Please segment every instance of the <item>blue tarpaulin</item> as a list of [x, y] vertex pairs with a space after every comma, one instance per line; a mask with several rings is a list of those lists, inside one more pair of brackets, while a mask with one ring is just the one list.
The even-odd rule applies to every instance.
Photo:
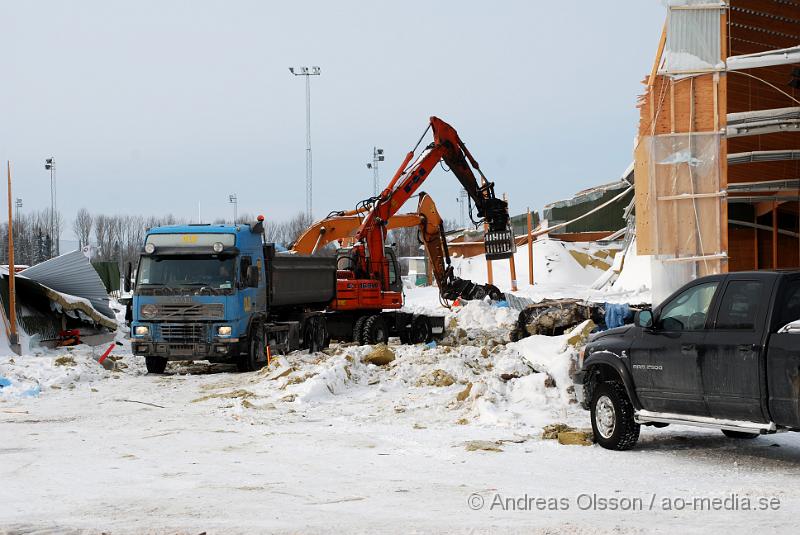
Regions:
[[624, 325], [626, 320], [630, 319], [632, 316], [632, 312], [628, 304], [621, 304], [605, 303], [605, 322], [608, 329], [619, 327]]

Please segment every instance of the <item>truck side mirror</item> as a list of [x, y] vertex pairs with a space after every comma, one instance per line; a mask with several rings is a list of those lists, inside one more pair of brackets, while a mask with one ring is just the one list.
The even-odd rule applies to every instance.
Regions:
[[654, 324], [653, 312], [649, 309], [645, 309], [636, 312], [634, 320], [635, 324], [640, 327], [646, 329], [652, 329]]
[[246, 276], [246, 283], [248, 287], [254, 287], [252, 288], [258, 287], [259, 283], [259, 273], [258, 266], [254, 265], [250, 265], [247, 269]]
[[126, 293], [130, 293], [132, 288], [131, 280], [132, 276], [132, 264], [129, 262], [126, 267], [123, 288]]

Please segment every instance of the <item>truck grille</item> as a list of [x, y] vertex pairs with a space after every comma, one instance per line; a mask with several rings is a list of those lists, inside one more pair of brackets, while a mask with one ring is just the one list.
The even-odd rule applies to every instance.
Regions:
[[162, 339], [166, 342], [177, 342], [185, 344], [191, 343], [202, 342], [206, 342], [206, 326], [201, 324], [194, 324], [186, 323], [184, 324], [161, 324], [161, 331]]
[[212, 303], [210, 304], [158, 304], [158, 315], [156, 319], [224, 319], [224, 305], [221, 303]]

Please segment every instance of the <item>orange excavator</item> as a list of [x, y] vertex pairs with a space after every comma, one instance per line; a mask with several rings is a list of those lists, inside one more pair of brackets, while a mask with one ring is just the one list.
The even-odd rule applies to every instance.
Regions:
[[[308, 229], [298, 240], [293, 250], [300, 253], [313, 253], [326, 243], [352, 235], [353, 247], [338, 252], [338, 263], [336, 296], [328, 308], [327, 322], [329, 334], [338, 339], [348, 339], [367, 344], [385, 342], [390, 335], [398, 335], [403, 342], [424, 342], [444, 329], [443, 317], [409, 313], [397, 310], [403, 307], [402, 285], [398, 263], [393, 251], [385, 245], [388, 229], [418, 225], [443, 299], [499, 297], [500, 291], [492, 285], [478, 285], [455, 277], [451, 266], [441, 219], [430, 197], [421, 192], [417, 214], [397, 214], [403, 205], [414, 196], [438, 163], [446, 164], [462, 185], [477, 210], [476, 225], [484, 222], [486, 257], [491, 260], [508, 258], [516, 252], [513, 232], [510, 226], [507, 203], [495, 196], [493, 183], [488, 181], [453, 127], [437, 117], [431, 117], [429, 125], [415, 147], [408, 153], [386, 188], [377, 196], [363, 200], [355, 210], [335, 213]], [[429, 129], [433, 134], [433, 141], [415, 158], [416, 151]], [[473, 169], [481, 176], [480, 184], [473, 173]]]
[[[490, 284], [477, 284], [455, 276], [448, 249], [443, 221], [432, 198], [426, 192], [420, 192], [417, 211], [413, 213], [396, 214], [390, 217], [386, 226], [387, 231], [392, 229], [417, 227], [419, 239], [424, 246], [433, 276], [438, 286], [442, 304], [449, 308], [449, 302], [460, 298], [468, 300], [481, 299], [488, 296], [493, 300], [502, 299], [503, 294], [498, 288]], [[307, 255], [314, 254], [330, 243], [335, 241], [342, 245], [351, 244], [364, 219], [362, 214], [352, 215], [333, 215], [316, 223], [304, 231], [292, 248], [293, 252]], [[349, 249], [339, 249], [344, 269], [350, 261]], [[393, 262], [392, 250], [387, 250], [388, 262]]]

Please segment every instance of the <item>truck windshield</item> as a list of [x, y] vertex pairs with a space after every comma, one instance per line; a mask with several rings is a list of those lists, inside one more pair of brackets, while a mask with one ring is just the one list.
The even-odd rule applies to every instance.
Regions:
[[175, 287], [180, 286], [203, 286], [218, 289], [229, 289], [233, 287], [234, 279], [234, 258], [220, 258], [154, 257], [142, 257], [138, 272], [138, 285]]

